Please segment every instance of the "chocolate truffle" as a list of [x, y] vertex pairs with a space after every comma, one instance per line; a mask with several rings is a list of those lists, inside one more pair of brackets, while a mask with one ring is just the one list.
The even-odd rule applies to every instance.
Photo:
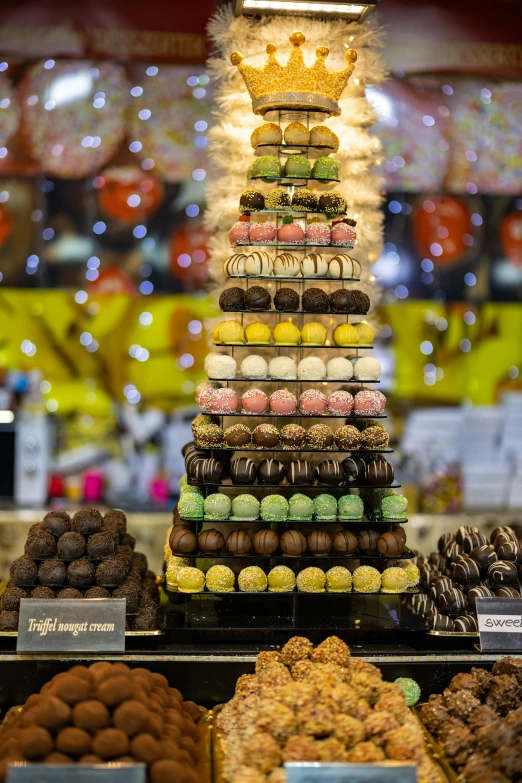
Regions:
[[178, 527], [174, 527], [169, 537], [169, 545], [173, 554], [180, 555], [190, 554], [196, 551], [197, 547], [197, 539], [195, 534], [190, 530]]
[[219, 306], [222, 311], [227, 312], [231, 312], [240, 311], [245, 309], [245, 293], [242, 288], [236, 287], [232, 287], [224, 290], [219, 297]]
[[[88, 701], [77, 703], [73, 709], [73, 722], [76, 727], [93, 733], [101, 730], [110, 725], [111, 721], [110, 714], [106, 706], [97, 700], [88, 700]], [[131, 704], [135, 704], [148, 713], [145, 706], [137, 702], [128, 702]], [[116, 718], [117, 710], [114, 717]]]
[[330, 294], [329, 301], [332, 311], [339, 313], [348, 313], [364, 315], [368, 312], [370, 305], [370, 300], [368, 296], [361, 291], [346, 289], [338, 289]]
[[377, 486], [390, 485], [394, 479], [394, 472], [392, 467], [386, 459], [382, 458], [378, 458], [368, 463], [366, 470], [366, 481], [370, 484]]
[[452, 564], [452, 578], [461, 585], [467, 586], [476, 585], [480, 580], [480, 570], [476, 560], [469, 558], [464, 558]]
[[518, 585], [518, 574], [516, 566], [513, 563], [499, 560], [490, 565], [487, 572], [489, 581], [492, 587], [494, 588], [502, 586], [513, 586]]
[[71, 529], [83, 535], [90, 535], [98, 532], [101, 530], [103, 522], [103, 518], [99, 511], [92, 508], [88, 508], [76, 512], [71, 521]]
[[345, 530], [340, 530], [333, 536], [333, 547], [338, 554], [345, 556], [350, 556], [357, 550], [357, 537], [352, 532]]
[[226, 545], [226, 549], [229, 554], [239, 556], [246, 555], [250, 551], [252, 544], [250, 537], [244, 530], [235, 530], [227, 536]]
[[69, 587], [63, 589], [57, 593], [56, 598], [60, 600], [83, 599], [83, 595], [81, 591], [75, 588]]
[[256, 468], [254, 463], [251, 459], [244, 457], [232, 461], [230, 468], [230, 477], [233, 484], [240, 484], [245, 485], [254, 483], [256, 476]]
[[10, 566], [9, 573], [11, 582], [16, 586], [22, 587], [35, 585], [37, 581], [37, 564], [27, 555], [23, 555], [12, 562]]
[[111, 597], [111, 593], [106, 588], [98, 587], [92, 587], [85, 591], [84, 598], [87, 599], [105, 599]]
[[111, 526], [117, 528], [120, 541], [126, 533], [127, 525], [127, 520], [124, 512], [118, 509], [111, 509], [104, 515], [103, 522], [103, 527]]
[[58, 538], [70, 529], [71, 518], [66, 512], [56, 511], [51, 511], [46, 514], [43, 519], [41, 524], [42, 528], [53, 534], [57, 538]]
[[283, 287], [277, 291], [274, 297], [274, 305], [275, 309], [281, 312], [286, 312], [298, 310], [299, 306], [299, 295], [294, 289]]
[[19, 622], [19, 613], [16, 611], [2, 611], [0, 614], [0, 631], [8, 632], [11, 631], [17, 631]]
[[472, 550], [478, 547], [488, 544], [486, 536], [481, 533], [477, 531], [477, 532], [468, 533], [464, 536], [462, 545], [464, 553], [470, 554]]
[[506, 540], [518, 541], [516, 534], [513, 529], [507, 526], [502, 526], [500, 527], [496, 527], [492, 532], [490, 537], [490, 541], [493, 545], [497, 536], [502, 533], [506, 536]]
[[343, 474], [340, 466], [338, 462], [334, 460], [324, 460], [317, 465], [316, 470], [317, 479], [319, 483], [334, 486], [340, 485], [343, 479]]
[[248, 214], [252, 211], [259, 211], [265, 209], [265, 198], [262, 192], [254, 189], [248, 189], [240, 195], [239, 210], [240, 214]]
[[245, 309], [252, 311], [262, 311], [270, 309], [271, 301], [271, 297], [267, 289], [261, 286], [256, 285], [249, 288], [245, 291], [244, 300]]
[[103, 530], [90, 536], [89, 537], [87, 543], [87, 552], [90, 557], [97, 558], [103, 558], [112, 555], [115, 549], [115, 544], [114, 537], [107, 531]]
[[141, 587], [131, 580], [127, 580], [120, 586], [112, 591], [112, 597], [116, 599], [126, 599], [126, 614], [135, 614], [139, 609], [141, 594]]
[[104, 587], [117, 587], [125, 580], [126, 574], [125, 568], [119, 557], [112, 557], [101, 562], [97, 567], [95, 576], [97, 584]]
[[38, 571], [38, 578], [41, 584], [49, 586], [50, 585], [56, 586], [61, 585], [65, 582], [66, 576], [66, 568], [62, 560], [46, 560], [41, 562]]
[[486, 571], [492, 563], [497, 560], [497, 554], [492, 546], [487, 544], [475, 548], [470, 553], [469, 557], [476, 562], [481, 572], [482, 573]]
[[[389, 436], [385, 428], [377, 424], [365, 428], [361, 433], [361, 448], [372, 451], [376, 451], [388, 448]], [[361, 391], [355, 396], [360, 397]]]
[[85, 552], [86, 544], [84, 536], [77, 532], [71, 531], [65, 533], [58, 539], [57, 546], [57, 556], [65, 560], [71, 560], [80, 558]]
[[505, 586], [500, 588], [495, 591], [495, 596], [503, 598], [520, 598], [520, 591], [512, 587]]
[[294, 450], [302, 448], [306, 432], [302, 426], [295, 424], [287, 424], [280, 430], [280, 446], [286, 450]]
[[158, 607], [151, 605], [149, 606], [141, 607], [138, 613], [133, 620], [131, 630], [136, 631], [141, 631], [156, 630], [158, 626]]
[[315, 474], [314, 470], [309, 462], [302, 460], [298, 460], [290, 463], [286, 473], [286, 477], [289, 484], [296, 485], [300, 485], [313, 484], [315, 478]]
[[378, 532], [375, 530], [364, 530], [357, 533], [358, 548], [364, 552], [372, 552], [377, 551], [378, 547], [378, 542], [380, 537]]
[[293, 557], [299, 557], [306, 551], [307, 545], [306, 539], [300, 531], [294, 530], [287, 530], [280, 536], [280, 545], [281, 549], [286, 556]]
[[45, 530], [39, 530], [28, 536], [25, 546], [25, 553], [32, 558], [43, 559], [52, 557], [56, 552], [56, 539], [53, 534]]
[[249, 446], [251, 442], [251, 431], [245, 424], [236, 424], [225, 429], [223, 436], [224, 443], [227, 447], [235, 449]]
[[77, 560], [70, 563], [67, 569], [67, 577], [69, 584], [78, 587], [83, 587], [91, 585], [94, 581], [95, 573], [94, 565], [89, 561], [84, 559], [82, 560]]
[[223, 467], [215, 458], [211, 457], [201, 461], [197, 462], [195, 466], [193, 477], [196, 482], [201, 485], [208, 484], [220, 484], [223, 476]]
[[198, 545], [202, 554], [215, 554], [221, 550], [224, 547], [225, 543], [224, 537], [222, 533], [215, 529], [208, 529], [201, 532], [198, 537]]
[[42, 599], [51, 600], [55, 598], [55, 594], [54, 590], [47, 586], [39, 585], [33, 589], [30, 593], [28, 597], [32, 599]]
[[347, 205], [346, 199], [341, 194], [336, 191], [331, 191], [322, 194], [319, 198], [318, 206], [319, 211], [333, 215], [340, 215], [346, 213]]
[[468, 591], [467, 596], [469, 604], [475, 609], [476, 603], [476, 599], [480, 597], [494, 597], [494, 593], [487, 587], [483, 586], [477, 586], [473, 587]]
[[400, 555], [404, 550], [404, 544], [403, 537], [396, 531], [388, 531], [383, 533], [382, 533], [377, 542], [377, 549], [381, 555], [392, 556]]
[[519, 564], [522, 562], [522, 550], [518, 542], [510, 541], [502, 544], [498, 547], [497, 552], [498, 559], [516, 563]]
[[456, 541], [459, 545], [463, 544], [465, 538], [468, 534], [475, 533], [479, 532], [477, 527], [469, 525], [461, 525], [458, 529], [454, 537]]
[[344, 425], [337, 430], [335, 434], [335, 441], [340, 450], [358, 450], [360, 443], [360, 434], [358, 429], [351, 425]]
[[359, 484], [365, 482], [366, 466], [366, 460], [362, 457], [357, 456], [355, 457], [350, 457], [345, 459], [341, 462], [341, 466], [344, 470], [345, 478], [349, 484]]
[[292, 199], [292, 207], [296, 210], [301, 210], [305, 212], [317, 212], [319, 208], [317, 195], [312, 191], [306, 188], [299, 188], [295, 190]]
[[313, 450], [330, 450], [334, 443], [334, 436], [331, 428], [326, 425], [320, 424], [313, 425], [307, 432], [305, 439], [305, 446]]
[[303, 292], [302, 299], [302, 307], [303, 311], [315, 313], [329, 313], [329, 304], [328, 295], [321, 289], [312, 287]]
[[0, 604], [2, 611], [19, 611], [20, 601], [23, 598], [27, 598], [28, 594], [26, 590], [18, 587], [11, 583], [10, 582], [7, 586], [0, 599]]
[[308, 535], [307, 540], [308, 550], [316, 557], [325, 557], [330, 553], [332, 546], [332, 538], [325, 530], [316, 530]]
[[264, 459], [259, 464], [257, 468], [257, 479], [260, 484], [273, 485], [279, 484], [284, 478], [286, 469], [285, 465], [276, 459]]
[[264, 449], [274, 448], [278, 445], [279, 439], [279, 430], [273, 425], [267, 423], [263, 423], [255, 427], [252, 433], [252, 442], [255, 448]]
[[253, 547], [256, 552], [261, 555], [270, 555], [279, 547], [279, 537], [276, 532], [270, 529], [257, 530], [253, 540]]
[[457, 588], [450, 588], [442, 593], [438, 598], [437, 603], [438, 606], [441, 611], [451, 615], [457, 615], [466, 609], [468, 602], [466, 596]]

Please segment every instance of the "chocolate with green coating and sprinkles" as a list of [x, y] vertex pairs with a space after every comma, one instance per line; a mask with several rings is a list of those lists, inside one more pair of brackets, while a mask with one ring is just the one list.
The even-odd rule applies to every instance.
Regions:
[[257, 519], [259, 515], [260, 503], [253, 495], [247, 493], [243, 493], [232, 499], [232, 514], [230, 519], [234, 521], [252, 521]]
[[382, 511], [383, 519], [400, 520], [405, 520], [408, 503], [407, 499], [401, 494], [398, 494], [383, 498], [382, 503]]
[[289, 505], [287, 499], [281, 495], [274, 494], [262, 498], [260, 510], [261, 518], [266, 521], [285, 521], [288, 517]]
[[338, 179], [339, 175], [339, 163], [331, 158], [323, 156], [316, 159], [313, 167], [312, 174], [313, 177], [319, 179]]
[[190, 494], [185, 494], [178, 500], [178, 509], [180, 517], [190, 519], [199, 519], [203, 518], [204, 508], [204, 503], [203, 499], [200, 495]]
[[315, 496], [313, 502], [316, 519], [322, 521], [335, 521], [337, 518], [337, 501], [335, 497], [326, 493]]
[[229, 516], [231, 508], [231, 502], [229, 497], [221, 493], [214, 493], [207, 496], [204, 501], [204, 518], [207, 520], [226, 520]]
[[364, 505], [362, 499], [357, 495], [342, 495], [338, 501], [338, 513], [340, 521], [349, 520], [353, 520], [360, 519], [364, 512]]
[[301, 493], [296, 493], [289, 498], [289, 518], [296, 520], [312, 520], [314, 509], [314, 504], [311, 498]]

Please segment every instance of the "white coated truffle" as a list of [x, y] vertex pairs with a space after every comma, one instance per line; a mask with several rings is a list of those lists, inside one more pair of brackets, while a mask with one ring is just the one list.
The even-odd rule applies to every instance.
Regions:
[[317, 253], [311, 253], [304, 258], [302, 262], [302, 273], [304, 277], [325, 277], [328, 270], [328, 261], [319, 254]]
[[217, 352], [208, 354], [205, 360], [204, 368], [208, 378], [217, 379], [230, 379], [235, 378], [237, 366], [235, 359], [227, 354]]
[[261, 356], [253, 354], [255, 355], [250, 355], [243, 360], [240, 368], [242, 377], [246, 379], [263, 379], [267, 377], [268, 367], [266, 360]]
[[329, 360], [326, 366], [327, 378], [329, 380], [351, 380], [354, 373], [351, 361], [343, 357], [336, 357]]
[[314, 356], [303, 358], [298, 364], [297, 371], [298, 379], [303, 380], [324, 380], [326, 377], [326, 366], [321, 358]]
[[381, 373], [381, 364], [375, 357], [362, 357], [357, 359], [354, 365], [354, 375], [357, 380], [379, 380]]
[[268, 374], [270, 378], [285, 380], [297, 380], [297, 364], [295, 360], [289, 357], [282, 356], [273, 358], [269, 363], [268, 368]]

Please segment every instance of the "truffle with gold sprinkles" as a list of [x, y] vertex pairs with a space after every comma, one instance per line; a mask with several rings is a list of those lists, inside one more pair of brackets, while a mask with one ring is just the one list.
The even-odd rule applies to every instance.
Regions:
[[288, 190], [285, 188], [280, 187], [273, 190], [266, 194], [264, 201], [265, 201], [265, 210], [287, 210], [291, 209], [291, 205], [290, 196]]
[[251, 135], [251, 146], [255, 149], [261, 144], [278, 144], [282, 143], [283, 137], [283, 133], [281, 127], [274, 123], [264, 123], [264, 124], [256, 128]]
[[381, 577], [381, 590], [383, 593], [394, 594], [402, 593], [408, 588], [408, 577], [406, 572], [403, 568], [397, 567], [391, 567], [384, 570]]
[[269, 592], [275, 592], [279, 593], [284, 592], [290, 592], [294, 590], [296, 585], [296, 579], [294, 574], [289, 567], [282, 565], [278, 565], [271, 569], [268, 575], [268, 588]]
[[166, 581], [170, 587], [177, 587], [177, 579], [180, 568], [185, 567], [189, 562], [188, 558], [183, 558], [170, 555], [166, 561]]
[[418, 567], [414, 563], [409, 560], [402, 560], [398, 562], [398, 566], [403, 569], [406, 573], [408, 581], [408, 587], [413, 587], [417, 586], [420, 580], [420, 572]]
[[214, 565], [206, 572], [206, 586], [208, 591], [217, 593], [232, 592], [234, 591], [235, 576], [233, 571], [228, 566], [220, 565]]
[[340, 566], [336, 566], [329, 569], [326, 573], [326, 587], [328, 592], [335, 593], [350, 592], [352, 587], [352, 577], [351, 573], [347, 568]]
[[262, 569], [257, 566], [250, 566], [243, 569], [238, 576], [238, 584], [240, 592], [262, 592], [266, 590], [268, 584], [266, 575]]
[[205, 574], [200, 569], [193, 567], [186, 566], [180, 568], [177, 573], [177, 584], [179, 592], [188, 593], [197, 593], [203, 591], [205, 586]]
[[353, 587], [356, 592], [367, 593], [375, 593], [379, 592], [381, 585], [381, 576], [379, 572], [376, 568], [369, 566], [359, 566], [353, 574]]
[[308, 567], [299, 573], [297, 577], [297, 587], [300, 592], [317, 593], [321, 593], [325, 592], [326, 576], [324, 572], [320, 568], [314, 567]]

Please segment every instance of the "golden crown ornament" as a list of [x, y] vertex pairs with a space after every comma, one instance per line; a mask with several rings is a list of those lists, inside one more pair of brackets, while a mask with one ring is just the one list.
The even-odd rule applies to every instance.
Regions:
[[264, 66], [259, 68], [243, 63], [243, 54], [235, 51], [231, 56], [231, 63], [237, 66], [245, 82], [252, 101], [252, 107], [255, 114], [262, 115], [269, 111], [282, 109], [327, 111], [331, 115], [340, 116], [341, 111], [337, 103], [353, 71], [357, 57], [356, 51], [350, 49], [345, 52], [347, 67], [337, 72], [331, 72], [326, 68], [325, 61], [329, 53], [328, 47], [318, 47], [316, 51], [316, 59], [311, 69], [305, 65], [301, 47], [305, 40], [304, 34], [296, 31], [292, 33], [289, 40], [293, 47], [286, 66], [282, 66], [275, 57], [276, 45], [270, 42], [266, 48], [268, 58]]

